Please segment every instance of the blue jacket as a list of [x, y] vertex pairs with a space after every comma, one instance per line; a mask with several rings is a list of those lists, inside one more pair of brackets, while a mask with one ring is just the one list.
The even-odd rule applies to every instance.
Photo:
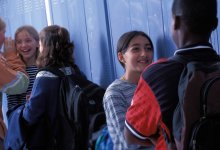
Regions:
[[[6, 150], [11, 148], [13, 150], [18, 150], [25, 146], [25, 141], [29, 140], [30, 146], [31, 144], [31, 149], [46, 149], [50, 146], [50, 142], [48, 138], [50, 134], [51, 130], [45, 124], [40, 122], [45, 122], [45, 120], [52, 125], [54, 121], [56, 116], [56, 108], [59, 95], [60, 78], [56, 76], [49, 72], [41, 71], [37, 75], [35, 80], [30, 98], [25, 104], [20, 106], [16, 108], [10, 113], [9, 120], [9, 129], [5, 141], [5, 148]], [[29, 133], [35, 136], [29, 136], [32, 139], [25, 139]]]

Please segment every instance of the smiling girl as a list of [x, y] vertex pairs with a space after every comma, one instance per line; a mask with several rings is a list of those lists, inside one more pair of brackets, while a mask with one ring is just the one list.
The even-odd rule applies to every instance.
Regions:
[[117, 45], [117, 56], [120, 63], [125, 71], [123, 76], [119, 79], [116, 79], [107, 89], [103, 101], [106, 117], [108, 129], [113, 142], [113, 149], [117, 150], [120, 149], [126, 150], [127, 149], [138, 149], [140, 146], [135, 146], [127, 145], [124, 138], [123, 131], [125, 123], [125, 116], [127, 109], [130, 105], [134, 92], [137, 86], [138, 81], [143, 70], [147, 66], [152, 62], [153, 58], [153, 45], [151, 40], [148, 35], [141, 31], [131, 31], [123, 34], [120, 38]]
[[28, 73], [30, 82], [28, 87], [27, 91], [21, 94], [17, 95], [7, 95], [8, 101], [8, 111], [7, 115], [9, 115], [9, 114], [14, 107], [15, 106], [25, 103], [27, 98], [31, 92], [32, 88], [35, 78], [36, 74], [38, 70], [36, 66], [36, 59], [38, 55], [39, 43], [39, 36], [37, 31], [34, 27], [27, 25], [26, 25], [18, 28], [15, 33], [15, 42], [16, 48], [21, 58], [25, 64], [26, 66], [26, 72]]

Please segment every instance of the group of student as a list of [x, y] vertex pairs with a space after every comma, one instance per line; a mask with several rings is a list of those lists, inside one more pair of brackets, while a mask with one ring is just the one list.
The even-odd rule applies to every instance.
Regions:
[[[173, 114], [178, 102], [178, 83], [183, 67], [181, 63], [169, 58], [161, 59], [153, 63], [154, 49], [153, 43], [148, 35], [141, 31], [130, 31], [123, 34], [119, 39], [117, 45], [117, 58], [124, 69], [124, 73], [120, 79], [116, 79], [106, 90], [103, 100], [103, 105], [106, 117], [107, 127], [113, 143], [113, 149], [117, 150], [136, 149], [155, 149], [159, 150], [172, 149], [176, 149], [175, 140], [173, 135], [172, 120]], [[59, 93], [60, 79], [55, 75], [47, 71], [38, 71], [39, 69], [50, 66], [56, 67], [63, 71], [74, 72], [74, 68], [75, 64], [73, 54], [74, 44], [71, 42], [69, 32], [64, 28], [57, 25], [48, 26], [42, 29], [39, 34], [32, 26], [23, 26], [17, 29], [15, 36], [15, 41], [9, 38], [4, 37], [6, 27], [4, 21], [0, 18], [0, 47], [4, 41], [4, 51], [0, 56], [0, 90], [7, 94], [7, 116], [9, 125], [8, 130], [17, 125], [10, 125], [11, 117], [18, 107], [22, 108], [22, 118], [26, 124], [32, 125], [39, 121], [42, 116], [46, 114], [53, 124], [58, 98], [55, 93]], [[217, 0], [173, 0], [172, 9], [172, 37], [178, 49], [176, 51], [174, 55], [179, 55], [191, 60], [208, 60], [213, 61], [218, 59], [218, 55], [209, 42], [212, 31], [215, 30], [218, 24], [217, 13]], [[1, 125], [0, 132], [0, 138], [2, 143], [6, 133], [6, 129], [1, 115], [0, 121]], [[46, 150], [48, 145], [44, 145]]]
[[[4, 21], [0, 18], [0, 47], [2, 47], [4, 43], [3, 53], [0, 54], [0, 68], [1, 72], [0, 87], [1, 92], [4, 92], [10, 95], [16, 94], [20, 94], [26, 92], [29, 83], [29, 79], [28, 75], [25, 70], [26, 67], [25, 64], [17, 54], [16, 50], [15, 52], [15, 47], [14, 40], [5, 37], [6, 27], [6, 25]], [[1, 128], [0, 129], [0, 146], [2, 150], [3, 148], [3, 140], [7, 131], [6, 127], [3, 121], [3, 118], [2, 111], [0, 111], [1, 114], [0, 119]]]
[[15, 40], [5, 37], [6, 25], [4, 21], [0, 17], [0, 46], [4, 45], [3, 51], [0, 55], [0, 68], [1, 72], [0, 87], [0, 91], [7, 94], [7, 108], [2, 107], [6, 111], [8, 130], [3, 121], [2, 111], [1, 110], [0, 127], [0, 138], [1, 140], [0, 149], [4, 149], [4, 139], [7, 133], [13, 128], [17, 128], [18, 124], [13, 124], [11, 118], [14, 113], [17, 113], [18, 107], [22, 107], [22, 118], [27, 125], [32, 125], [39, 121], [43, 115], [47, 114], [53, 122], [55, 117], [56, 99], [59, 97], [53, 93], [58, 93], [60, 81], [58, 77], [49, 72], [45, 71], [38, 72], [40, 68], [48, 66], [54, 66], [63, 69], [64, 71], [70, 67], [71, 69], [66, 71], [74, 71], [75, 65], [73, 57], [73, 50], [74, 46], [70, 39], [69, 32], [65, 28], [55, 25], [49, 26], [42, 29], [39, 34], [33, 26], [25, 25], [18, 28], [15, 33]]
[[120, 79], [116, 79], [107, 89], [104, 98], [103, 103], [106, 115], [108, 129], [113, 142], [113, 149], [117, 150], [120, 149], [155, 149], [159, 150], [172, 149], [181, 149], [182, 145], [176, 145], [177, 141], [173, 135], [173, 128], [172, 121], [174, 112], [179, 100], [178, 93], [178, 86], [180, 77], [184, 67], [182, 63], [174, 60], [173, 57], [177, 56], [181, 56], [187, 60], [191, 61], [214, 62], [219, 60], [219, 56], [213, 48], [210, 42], [211, 33], [216, 29], [218, 24], [217, 13], [217, 0], [212, 0], [208, 1], [204, 0], [173, 0], [172, 7], [172, 23], [171, 27], [172, 37], [178, 49], [177, 49], [172, 57], [160, 59], [149, 65], [152, 60], [153, 52], [153, 46], [149, 37], [141, 33], [135, 32], [129, 32], [124, 34], [118, 41], [117, 52], [119, 61], [125, 69], [125, 73]]

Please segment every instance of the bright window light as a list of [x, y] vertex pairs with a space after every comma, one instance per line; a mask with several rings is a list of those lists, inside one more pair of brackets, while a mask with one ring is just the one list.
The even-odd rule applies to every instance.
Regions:
[[51, 4], [50, 0], [45, 0], [45, 3], [46, 13], [48, 26], [53, 24], [53, 19], [51, 11]]

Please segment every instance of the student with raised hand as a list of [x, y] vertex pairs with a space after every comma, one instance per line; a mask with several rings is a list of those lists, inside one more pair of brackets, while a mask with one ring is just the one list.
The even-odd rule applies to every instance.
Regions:
[[[52, 73], [48, 71], [39, 71], [36, 76], [31, 94], [28, 101], [26, 101], [18, 107], [10, 112], [8, 115], [9, 119], [9, 126], [5, 146], [6, 150], [14, 147], [17, 149], [21, 149], [27, 144], [27, 140], [23, 140], [22, 136], [26, 136], [29, 127], [36, 125], [41, 122], [44, 117], [46, 116], [48, 120], [54, 125], [57, 113], [56, 110], [59, 98], [59, 92], [60, 88], [61, 78]], [[73, 71], [74, 61], [72, 57], [73, 51], [73, 43], [71, 43], [68, 31], [66, 29], [56, 25], [48, 26], [43, 28], [39, 34], [40, 39], [39, 42], [39, 54], [36, 62], [39, 69], [44, 68], [50, 66], [71, 72]], [[29, 146], [35, 149], [51, 149], [51, 142], [52, 136], [50, 132], [54, 132], [50, 126], [50, 130], [44, 130], [44, 128], [38, 129], [38, 133], [39, 137], [32, 142]], [[17, 121], [15, 117], [19, 109], [20, 111], [19, 120], [23, 121]], [[47, 141], [43, 138], [49, 137], [47, 136], [51, 136], [51, 140]], [[14, 129], [20, 133], [13, 136]], [[21, 139], [22, 143], [16, 143], [17, 139]], [[43, 126], [43, 127], [47, 127], [46, 122]], [[29, 133], [34, 134], [32, 129]], [[8, 100], [10, 104], [11, 103], [9, 98]], [[26, 128], [23, 131], [22, 128]]]
[[[25, 71], [25, 66], [23, 62], [17, 54], [17, 53], [15, 49], [15, 45], [14, 40], [5, 37], [6, 27], [6, 25], [4, 21], [0, 18], [0, 50], [2, 47], [4, 42], [3, 53], [0, 52], [0, 91], [9, 94], [19, 94], [27, 90], [28, 85], [29, 81], [28, 76]], [[3, 143], [7, 130], [3, 121], [2, 109], [0, 109], [0, 149], [3, 150], [3, 148], [4, 150]]]
[[[9, 149], [11, 148], [22, 149], [20, 148], [26, 144], [27, 148], [31, 147], [31, 149], [52, 149], [52, 147], [56, 149], [64, 149], [67, 145], [72, 147], [73, 149], [76, 143], [68, 143], [65, 145], [60, 145], [59, 140], [67, 137], [56, 137], [57, 132], [61, 130], [57, 131], [57, 127], [60, 127], [59, 120], [57, 119], [57, 115], [60, 107], [59, 105], [61, 100], [59, 97], [60, 92], [61, 80], [62, 78], [51, 72], [46, 70], [40, 70], [37, 74], [34, 82], [32, 91], [29, 100], [22, 104], [14, 110], [9, 114], [9, 125], [8, 132], [5, 144], [5, 148]], [[37, 59], [37, 65], [39, 69], [50, 67], [61, 71], [68, 76], [74, 77], [78, 71], [75, 67], [76, 66], [73, 57], [73, 53], [74, 45], [70, 40], [70, 36], [68, 30], [64, 28], [57, 25], [52, 25], [44, 28], [40, 31], [39, 35], [40, 39], [39, 44], [39, 55]], [[27, 132], [31, 136], [24, 138], [28, 140], [23, 139]], [[89, 145], [79, 145], [86, 148]], [[29, 143], [27, 142], [31, 139], [33, 140]], [[45, 122], [41, 121], [46, 118]], [[37, 125], [38, 128], [33, 128]], [[54, 138], [59, 139], [54, 141]], [[18, 133], [16, 135], [14, 131]], [[27, 130], [31, 128], [32, 130]], [[31, 138], [36, 137], [33, 139]], [[65, 141], [68, 142], [69, 140]], [[25, 143], [18, 143], [23, 142]]]
[[8, 103], [7, 102], [8, 109], [7, 113], [10, 113], [11, 110], [13, 110], [13, 108], [19, 104], [24, 104], [28, 98], [31, 92], [32, 88], [35, 78], [38, 69], [36, 65], [36, 61], [39, 51], [39, 36], [37, 31], [33, 26], [25, 25], [18, 28], [15, 33], [15, 46], [18, 53], [22, 60], [25, 65], [25, 68], [27, 73], [29, 77], [29, 82], [28, 89], [22, 93], [14, 95], [7, 95]]
[[[143, 73], [140, 78], [137, 89], [134, 95], [131, 106], [129, 108], [126, 115], [126, 120], [125, 135], [127, 142], [145, 145], [151, 145], [155, 144], [157, 150], [165, 150], [169, 148], [175, 149], [174, 139], [172, 129], [173, 114], [178, 102], [178, 85], [180, 77], [184, 67], [181, 63], [173, 60], [171, 56], [171, 59], [158, 60], [157, 62], [149, 66]], [[217, 0], [173, 0], [172, 9], [172, 33], [173, 39], [178, 49], [175, 52], [173, 58], [176, 54], [190, 60], [209, 61], [218, 61], [219, 57], [209, 41], [212, 31], [216, 29], [218, 23], [217, 14]], [[168, 145], [170, 140], [170, 145]]]
[[113, 149], [118, 150], [137, 149], [142, 147], [135, 145], [127, 145], [123, 134], [123, 130], [125, 125], [125, 115], [127, 110], [131, 103], [132, 98], [135, 91], [141, 74], [145, 67], [152, 63], [154, 51], [153, 50], [153, 44], [149, 36], [145, 33], [141, 31], [131, 31], [123, 34], [119, 39], [117, 45], [117, 56], [120, 63], [125, 71], [123, 75], [120, 79], [116, 79], [107, 89], [104, 96], [103, 103], [106, 116], [108, 130], [111, 138], [113, 142]]
[[19, 94], [27, 90], [28, 85], [29, 81], [28, 76], [25, 71], [25, 65], [17, 54], [16, 50], [15, 49], [14, 41], [12, 39], [8, 38], [5, 37], [6, 27], [6, 25], [4, 21], [0, 18], [0, 49], [1, 49], [4, 42], [3, 53], [0, 52], [0, 91], [9, 94]]

